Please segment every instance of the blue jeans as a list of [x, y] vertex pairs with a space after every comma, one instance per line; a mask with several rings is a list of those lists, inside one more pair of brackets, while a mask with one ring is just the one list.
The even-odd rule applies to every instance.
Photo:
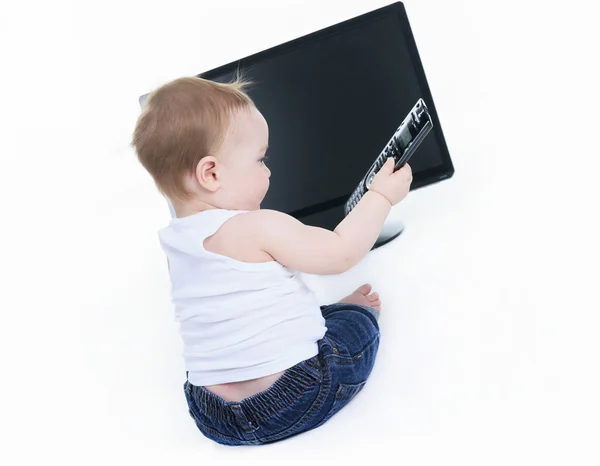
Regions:
[[373, 368], [380, 340], [377, 311], [369, 307], [344, 303], [336, 303], [321, 307], [328, 331], [318, 343], [319, 351], [317, 355], [286, 370], [274, 384], [265, 390], [239, 402], [227, 402], [203, 387], [195, 386], [185, 380], [184, 390], [191, 416], [202, 434], [218, 443], [228, 445], [257, 445], [275, 442], [318, 427], [327, 421], [354, 398], [364, 386]]

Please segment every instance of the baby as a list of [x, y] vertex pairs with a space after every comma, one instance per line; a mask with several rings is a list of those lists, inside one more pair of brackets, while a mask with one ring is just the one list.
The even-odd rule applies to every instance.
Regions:
[[269, 136], [267, 123], [245, 90], [248, 83], [239, 77], [227, 84], [192, 77], [174, 80], [151, 93], [145, 103], [133, 134], [133, 146], [142, 165], [149, 172], [161, 193], [168, 198], [176, 214], [168, 226], [159, 231], [159, 240], [168, 260], [173, 302], [184, 346], [183, 354], [187, 372], [184, 390], [190, 414], [202, 434], [219, 443], [229, 445], [257, 445], [278, 441], [320, 426], [341, 409], [362, 389], [373, 367], [379, 344], [378, 317], [382, 302], [367, 283], [337, 303], [320, 306], [313, 292], [305, 285], [299, 272], [314, 274], [338, 274], [349, 270], [370, 251], [392, 207], [408, 194], [413, 175], [408, 165], [394, 173], [391, 158], [383, 167], [360, 202], [333, 231], [305, 225], [285, 213], [259, 208], [269, 188], [270, 173], [266, 154]]

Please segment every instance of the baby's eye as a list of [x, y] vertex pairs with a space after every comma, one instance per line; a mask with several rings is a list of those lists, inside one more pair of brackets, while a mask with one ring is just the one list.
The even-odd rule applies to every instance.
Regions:
[[262, 163], [266, 163], [269, 158], [268, 156], [263, 156], [265, 157], [261, 158], [260, 162]]

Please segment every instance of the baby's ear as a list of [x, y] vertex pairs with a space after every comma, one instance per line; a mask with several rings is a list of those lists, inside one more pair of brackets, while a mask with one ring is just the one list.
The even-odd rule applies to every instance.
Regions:
[[201, 159], [197, 165], [195, 174], [197, 180], [201, 187], [209, 191], [214, 192], [220, 187], [220, 177], [219, 175], [220, 165], [217, 159], [213, 156], [206, 156]]

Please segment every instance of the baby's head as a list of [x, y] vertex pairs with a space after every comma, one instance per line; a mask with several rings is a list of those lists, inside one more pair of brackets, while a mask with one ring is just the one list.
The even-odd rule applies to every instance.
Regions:
[[265, 154], [268, 144], [268, 126], [264, 118], [245, 91], [248, 83], [238, 78], [233, 83], [223, 84], [195, 77], [176, 79], [162, 86], [151, 93], [145, 101], [134, 132], [132, 144], [135, 148], [140, 162], [153, 178], [158, 188], [172, 203], [178, 216], [186, 216], [208, 208], [217, 208], [235, 210], [258, 210], [269, 186], [270, 171], [265, 164]]

